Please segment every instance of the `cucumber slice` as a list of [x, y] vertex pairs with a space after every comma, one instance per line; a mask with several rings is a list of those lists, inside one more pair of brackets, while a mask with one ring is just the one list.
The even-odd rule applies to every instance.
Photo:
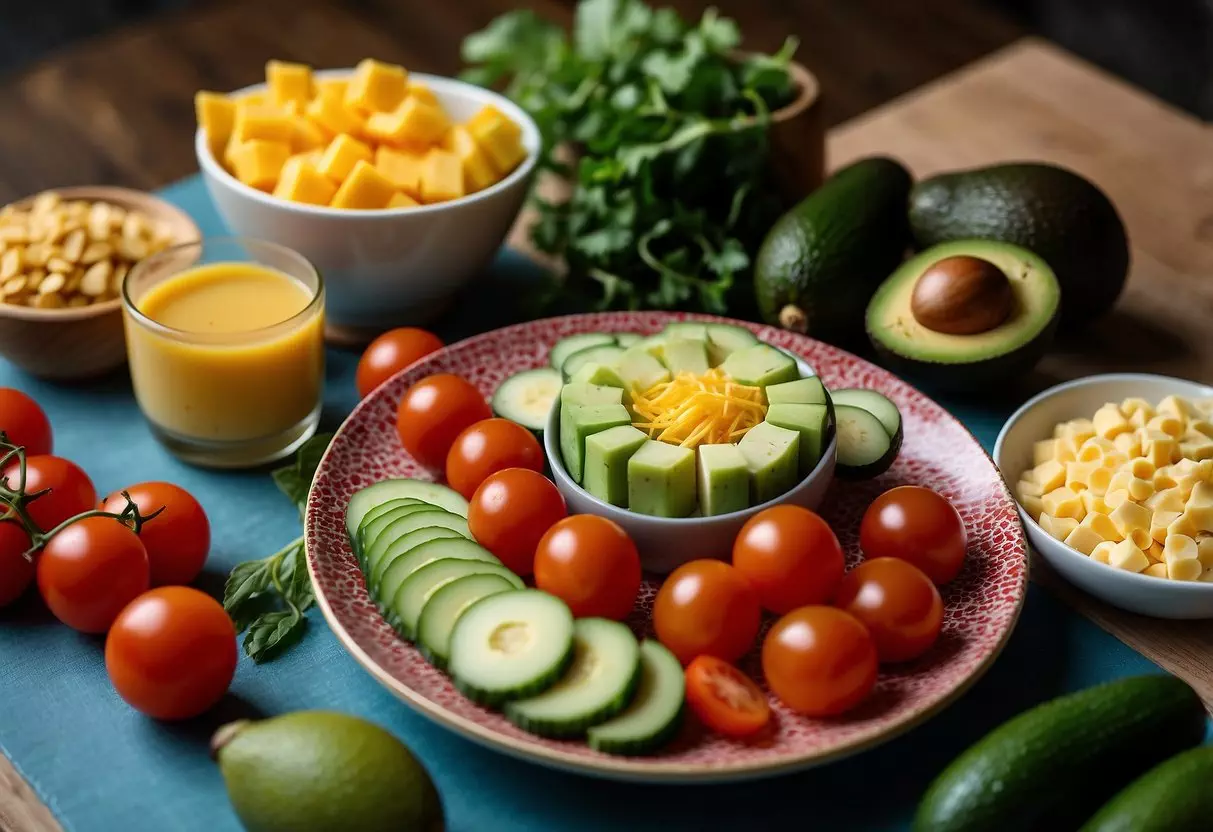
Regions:
[[[372, 573], [371, 594], [385, 611], [389, 608], [400, 586], [413, 572], [430, 562], [442, 559], [460, 559], [499, 563], [498, 559], [477, 543], [460, 535], [452, 538], [431, 536], [395, 553], [385, 553], [378, 563], [377, 577]], [[409, 533], [407, 537], [417, 540], [419, 535], [436, 535], [440, 532], [457, 533], [440, 527], [430, 527]]]
[[695, 322], [675, 322], [667, 325], [662, 331], [662, 335], [667, 338], [676, 338], [706, 341], [708, 337], [707, 324]]
[[566, 337], [556, 342], [551, 348], [549, 354], [549, 362], [554, 369], [560, 370], [565, 360], [574, 353], [594, 346], [607, 345], [615, 345], [616, 341], [613, 335], [602, 333], [584, 333]]
[[554, 401], [558, 397], [563, 380], [559, 372], [551, 368], [539, 368], [520, 372], [509, 377], [498, 386], [491, 399], [492, 410], [498, 416], [515, 422], [533, 431], [542, 432]]
[[443, 558], [422, 566], [406, 578], [390, 601], [389, 621], [401, 635], [410, 640], [415, 637], [418, 620], [427, 601], [437, 589], [458, 578], [474, 574], [494, 574], [504, 578], [519, 590], [525, 589], [522, 580], [510, 570], [498, 562], [452, 558]]
[[612, 365], [626, 352], [623, 348], [613, 344], [598, 345], [586, 348], [570, 355], [561, 366], [561, 375], [566, 382], [579, 368], [591, 362]]
[[543, 692], [530, 698], [506, 703], [505, 710], [506, 717], [523, 729], [547, 737], [573, 737], [583, 735], [587, 729], [608, 719], [623, 710], [631, 700], [639, 679], [639, 647], [631, 631], [621, 623], [601, 618], [584, 618], [574, 622], [574, 659], [560, 680]]
[[[379, 593], [387, 570], [396, 562], [432, 542], [445, 541], [453, 541], [454, 551], [478, 551], [496, 561], [488, 552], [458, 531], [441, 526], [429, 526], [411, 531], [396, 539], [392, 545], [386, 549], [376, 562], [368, 578], [368, 585], [371, 596], [382, 604], [393, 597], [396, 586], [386, 593]], [[458, 557], [459, 555], [449, 554], [432, 557]], [[489, 559], [472, 555], [470, 559]], [[419, 562], [413, 561], [413, 568], [420, 566]]]
[[837, 476], [847, 479], [868, 479], [887, 471], [892, 465], [900, 448], [900, 435], [892, 438], [878, 418], [864, 408], [835, 404], [834, 414], [837, 444]]
[[403, 506], [420, 504], [424, 502], [416, 498], [397, 498], [386, 502], [370, 510], [364, 517], [351, 539], [351, 544], [355, 554], [358, 558], [360, 565], [362, 565], [362, 532], [370, 522], [383, 514]]
[[625, 349], [630, 347], [641, 341], [645, 337], [637, 333], [623, 332], [613, 334], [617, 345]]
[[451, 634], [449, 669], [457, 688], [474, 701], [496, 706], [510, 700], [534, 696], [549, 687], [563, 675], [573, 657], [573, 617], [565, 602], [545, 592], [527, 589], [488, 596], [472, 605], [458, 620]]
[[757, 337], [749, 330], [743, 327], [721, 324], [711, 324], [706, 327], [709, 360], [713, 366], [719, 365], [732, 353], [758, 343]]
[[409, 479], [392, 479], [379, 482], [358, 491], [351, 498], [346, 510], [347, 535], [353, 540], [362, 521], [371, 510], [393, 499], [410, 497], [418, 499], [467, 518], [468, 502], [460, 495], [451, 489], [435, 483]]
[[630, 755], [650, 753], [662, 747], [678, 734], [682, 724], [685, 696], [685, 679], [682, 666], [670, 651], [654, 639], [645, 639], [640, 646], [640, 679], [631, 703], [617, 716], [587, 731], [587, 740], [590, 747], [601, 752]]
[[902, 430], [902, 421], [900, 411], [893, 402], [883, 395], [873, 390], [849, 388], [830, 391], [834, 404], [857, 407], [867, 411], [877, 418], [891, 437], [899, 437]]
[[380, 514], [372, 520], [364, 520], [358, 531], [357, 540], [360, 551], [364, 553], [369, 551], [380, 534], [393, 523], [397, 520], [415, 513], [429, 511], [445, 511], [431, 504], [420, 502], [398, 506], [386, 512]]
[[638, 348], [643, 351], [647, 352], [655, 358], [660, 358], [663, 353], [667, 337], [664, 333], [659, 333], [642, 338], [639, 342], [632, 345], [629, 349]]
[[396, 541], [408, 534], [419, 529], [433, 527], [440, 527], [452, 530], [468, 539], [472, 537], [465, 519], [449, 512], [435, 509], [431, 511], [417, 512], [398, 519], [379, 534], [374, 541], [366, 547], [364, 556], [366, 573], [374, 576], [379, 562]]
[[451, 632], [461, 615], [475, 602], [491, 595], [516, 589], [516, 585], [507, 578], [499, 575], [487, 573], [478, 573], [458, 578], [438, 588], [425, 604], [419, 617], [416, 632], [418, 645], [431, 663], [440, 668], [445, 666], [448, 658]]

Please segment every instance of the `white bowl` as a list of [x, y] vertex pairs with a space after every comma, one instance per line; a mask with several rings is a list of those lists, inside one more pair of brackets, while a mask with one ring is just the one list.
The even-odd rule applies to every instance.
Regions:
[[[707, 517], [665, 518], [637, 513], [609, 504], [590, 494], [571, 478], [564, 467], [559, 447], [559, 419], [560, 403], [558, 398], [549, 415], [543, 436], [546, 455], [555, 483], [566, 501], [570, 514], [596, 514], [614, 521], [627, 531], [637, 545], [643, 567], [646, 571], [665, 574], [692, 560], [703, 558], [729, 559], [734, 541], [744, 523], [762, 510], [781, 504], [792, 504], [815, 510], [821, 503], [832, 480], [836, 462], [836, 432], [832, 430], [830, 440], [815, 468], [791, 490], [767, 502], [741, 511]], [[805, 362], [797, 360], [802, 377], [814, 372]]]
[[[203, 179], [223, 221], [233, 234], [276, 242], [302, 254], [321, 271], [327, 288], [326, 317], [334, 325], [373, 332], [408, 323], [423, 323], [442, 311], [458, 290], [483, 271], [501, 245], [524, 203], [541, 144], [540, 132], [531, 118], [511, 101], [491, 91], [453, 79], [414, 73], [409, 77], [430, 87], [454, 121], [463, 122], [486, 104], [492, 104], [520, 126], [527, 158], [507, 177], [487, 189], [450, 202], [408, 208], [367, 211], [344, 210], [285, 201], [240, 183], [213, 157], [202, 129], [196, 132], [195, 148]], [[319, 71], [317, 77], [345, 77], [352, 69]], [[265, 89], [262, 83], [232, 93], [241, 95]]]
[[[1170, 394], [1196, 399], [1213, 396], [1213, 388], [1196, 382], [1150, 374], [1108, 374], [1087, 377], [1050, 388], [1029, 400], [1012, 415], [1001, 430], [995, 445], [994, 460], [1007, 482], [1013, 485], [1024, 471], [1033, 466], [1033, 442], [1051, 437], [1056, 423], [1076, 418], [1090, 418], [1097, 408], [1107, 402], [1119, 402], [1128, 397], [1142, 397], [1153, 404]], [[1019, 511], [1031, 545], [1058, 573], [1081, 589], [1119, 608], [1152, 617], [1172, 619], [1196, 619], [1213, 618], [1213, 583], [1172, 581], [1129, 572], [1095, 561], [1052, 537], [1020, 506]]]

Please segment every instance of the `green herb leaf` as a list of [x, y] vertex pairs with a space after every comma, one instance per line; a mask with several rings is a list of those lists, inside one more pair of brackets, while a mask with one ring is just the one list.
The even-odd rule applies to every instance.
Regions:
[[277, 486], [299, 509], [301, 513], [305, 510], [308, 495], [315, 472], [324, 453], [332, 439], [332, 434], [317, 434], [307, 441], [298, 451], [292, 465], [277, 469], [271, 473]]
[[223, 602], [224, 608], [231, 614], [237, 613], [246, 602], [269, 587], [271, 580], [271, 566], [268, 561], [249, 561], [237, 565], [229, 575], [225, 583]]
[[263, 614], [252, 623], [242, 644], [247, 655], [259, 664], [269, 660], [280, 654], [283, 650], [297, 642], [305, 630], [307, 621], [296, 608]]

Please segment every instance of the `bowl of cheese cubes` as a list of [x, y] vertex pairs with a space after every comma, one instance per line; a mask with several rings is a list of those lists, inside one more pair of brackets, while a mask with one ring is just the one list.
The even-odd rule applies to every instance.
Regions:
[[1074, 585], [1122, 609], [1159, 618], [1186, 619], [1213, 618], [1213, 388], [1195, 382], [1148, 374], [1110, 374], [1087, 377], [1053, 387], [1025, 403], [1005, 424], [995, 444], [994, 459], [1016, 497], [1029, 540], [1049, 564]]
[[194, 143], [203, 178], [221, 217], [234, 234], [272, 241], [296, 250], [317, 266], [326, 280], [328, 320], [355, 340], [404, 323], [422, 323], [442, 311], [456, 292], [484, 269], [500, 246], [524, 203], [541, 143], [539, 130], [527, 114], [503, 96], [461, 81], [407, 71], [402, 67], [367, 59], [352, 69], [314, 71], [306, 65], [275, 61], [267, 63], [266, 82], [227, 94], [199, 91], [195, 100], [199, 126]]

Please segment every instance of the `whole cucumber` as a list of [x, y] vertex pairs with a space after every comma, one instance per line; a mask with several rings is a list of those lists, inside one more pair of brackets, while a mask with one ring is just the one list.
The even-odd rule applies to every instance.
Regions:
[[1205, 832], [1213, 828], [1213, 747], [1201, 747], [1183, 753], [1156, 767], [1135, 781], [1112, 799], [1082, 828], [1082, 832]]

